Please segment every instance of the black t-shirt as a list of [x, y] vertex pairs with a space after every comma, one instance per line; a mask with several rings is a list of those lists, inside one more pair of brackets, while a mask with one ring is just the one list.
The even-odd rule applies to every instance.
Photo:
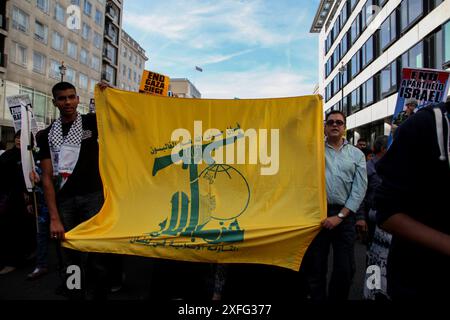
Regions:
[[23, 173], [21, 159], [21, 149], [14, 147], [6, 151], [0, 156], [0, 194], [10, 194], [12, 193], [17, 194], [24, 193], [26, 189]]
[[[72, 174], [67, 181], [61, 190], [57, 193], [59, 197], [82, 195], [95, 192], [102, 190], [102, 184], [99, 172], [99, 157], [98, 134], [96, 118], [95, 114], [82, 115], [82, 126], [83, 132], [80, 152], [77, 163]], [[51, 125], [38, 134], [37, 142], [39, 149], [39, 159], [51, 159], [48, 138]], [[73, 123], [62, 123], [63, 136], [67, 135]]]
[[[380, 224], [393, 215], [400, 212], [408, 215], [420, 222], [444, 233], [450, 234], [450, 208], [448, 200], [450, 195], [450, 171], [447, 158], [443, 161], [439, 159], [440, 153], [437, 137], [435, 117], [431, 108], [425, 108], [413, 116], [408, 118], [398, 129], [398, 135], [386, 154], [377, 164], [377, 172], [382, 179], [382, 183], [376, 191], [375, 200], [377, 211], [377, 219]], [[443, 291], [449, 297], [450, 277], [450, 258], [402, 238], [394, 235], [392, 241], [388, 264], [388, 286], [396, 290], [401, 290], [404, 294], [419, 295], [442, 294]], [[445, 124], [443, 131], [446, 147], [448, 142], [448, 129]]]

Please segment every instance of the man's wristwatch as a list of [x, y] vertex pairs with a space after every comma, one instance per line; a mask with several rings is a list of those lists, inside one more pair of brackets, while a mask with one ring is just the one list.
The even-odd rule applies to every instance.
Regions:
[[337, 215], [339, 218], [344, 219], [347, 217], [346, 215], [341, 212], [340, 211]]

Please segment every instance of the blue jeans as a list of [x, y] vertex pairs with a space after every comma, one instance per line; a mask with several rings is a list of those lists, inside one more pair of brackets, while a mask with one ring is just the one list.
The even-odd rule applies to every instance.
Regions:
[[[104, 261], [103, 255], [98, 253], [92, 253], [80, 252], [65, 248], [62, 250], [63, 256], [63, 263], [66, 267], [69, 265], [78, 265], [81, 269], [82, 276], [81, 285], [81, 297], [83, 299], [88, 290], [92, 290], [94, 299], [106, 299], [108, 290], [107, 285], [107, 281], [108, 273]], [[89, 219], [99, 212], [103, 204], [104, 199], [102, 190], [98, 192], [92, 193], [80, 196], [64, 197], [59, 198], [57, 202], [59, 214], [66, 232], [71, 230], [81, 223]], [[63, 268], [64, 272], [67, 269]]]

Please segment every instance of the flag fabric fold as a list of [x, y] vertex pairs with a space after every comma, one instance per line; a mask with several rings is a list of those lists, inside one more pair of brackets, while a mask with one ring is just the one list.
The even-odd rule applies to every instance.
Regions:
[[326, 215], [322, 102], [318, 95], [291, 98], [234, 100], [174, 99], [122, 91], [109, 88], [103, 91], [96, 88], [95, 96], [100, 148], [99, 165], [105, 193], [105, 204], [98, 214], [66, 234], [65, 246], [81, 251], [108, 252], [189, 261], [227, 263], [262, 263], [298, 270], [305, 251], [320, 228], [320, 222]]

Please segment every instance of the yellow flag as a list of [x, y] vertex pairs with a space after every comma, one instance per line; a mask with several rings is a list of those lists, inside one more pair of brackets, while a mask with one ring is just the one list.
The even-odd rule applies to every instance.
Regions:
[[107, 252], [190, 261], [228, 263], [257, 263], [274, 265], [299, 270], [304, 253], [320, 228], [320, 222], [326, 215], [322, 105], [318, 95], [292, 98], [233, 100], [177, 99], [126, 92], [109, 88], [101, 92], [96, 88], [95, 96], [100, 150], [99, 164], [106, 198], [103, 208], [96, 216], [67, 233], [65, 246], [82, 251]]

